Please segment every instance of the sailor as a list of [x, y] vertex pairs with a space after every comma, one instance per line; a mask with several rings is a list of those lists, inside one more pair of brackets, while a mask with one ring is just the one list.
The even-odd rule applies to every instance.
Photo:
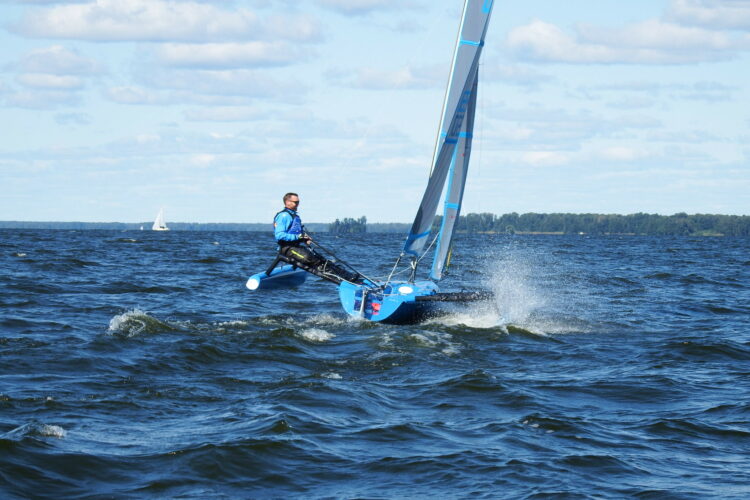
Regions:
[[300, 202], [298, 194], [290, 192], [284, 195], [283, 200], [285, 208], [276, 214], [274, 221], [274, 234], [277, 241], [282, 250], [292, 246], [299, 246], [303, 243], [307, 243], [312, 240], [304, 233], [301, 221], [297, 211]]
[[355, 282], [361, 281], [359, 275], [348, 271], [328, 260], [314, 251], [309, 245], [313, 241], [311, 237], [305, 233], [300, 217], [297, 211], [300, 202], [298, 194], [290, 192], [285, 194], [283, 198], [285, 208], [276, 214], [274, 221], [274, 235], [279, 247], [279, 255], [285, 257], [285, 260], [293, 264], [298, 264], [303, 268], [319, 276], [334, 282], [348, 281]]

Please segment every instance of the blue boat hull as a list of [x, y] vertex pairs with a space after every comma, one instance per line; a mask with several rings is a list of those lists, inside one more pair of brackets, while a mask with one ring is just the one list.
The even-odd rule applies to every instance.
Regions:
[[289, 288], [301, 285], [305, 282], [308, 272], [290, 265], [284, 265], [273, 269], [269, 275], [265, 272], [255, 274], [247, 280], [246, 287], [251, 290]]
[[438, 286], [429, 280], [412, 283], [400, 282], [390, 283], [383, 288], [342, 282], [339, 286], [339, 298], [344, 309], [349, 315], [371, 321], [394, 324], [405, 324], [418, 322], [429, 317], [438, 311], [439, 303], [418, 299], [438, 294]]

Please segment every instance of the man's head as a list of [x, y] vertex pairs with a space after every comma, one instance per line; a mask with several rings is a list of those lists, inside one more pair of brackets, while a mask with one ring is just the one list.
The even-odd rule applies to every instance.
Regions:
[[299, 204], [299, 196], [295, 193], [290, 192], [284, 195], [283, 199], [285, 207], [294, 210], [296, 210]]

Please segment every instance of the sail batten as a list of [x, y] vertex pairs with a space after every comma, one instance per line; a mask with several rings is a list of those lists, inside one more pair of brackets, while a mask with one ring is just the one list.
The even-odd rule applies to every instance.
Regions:
[[[449, 187], [446, 196], [447, 205], [443, 207], [444, 217], [438, 238], [435, 260], [431, 274], [432, 279], [440, 279], [449, 254], [454, 222], [446, 222], [448, 217], [457, 217], [462, 199], [473, 127], [473, 117], [476, 100], [478, 66], [493, 2], [492, 0], [466, 0], [459, 29], [446, 96], [428, 184], [404, 246], [403, 253], [419, 257], [429, 239], [432, 225], [447, 181]], [[438, 259], [442, 262], [436, 270]]]

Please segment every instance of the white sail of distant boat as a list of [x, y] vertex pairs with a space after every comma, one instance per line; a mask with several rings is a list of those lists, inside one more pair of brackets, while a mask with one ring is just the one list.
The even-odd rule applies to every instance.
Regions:
[[164, 209], [162, 208], [159, 212], [152, 226], [152, 230], [157, 231], [167, 231], [170, 229], [166, 225], [164, 217]]

